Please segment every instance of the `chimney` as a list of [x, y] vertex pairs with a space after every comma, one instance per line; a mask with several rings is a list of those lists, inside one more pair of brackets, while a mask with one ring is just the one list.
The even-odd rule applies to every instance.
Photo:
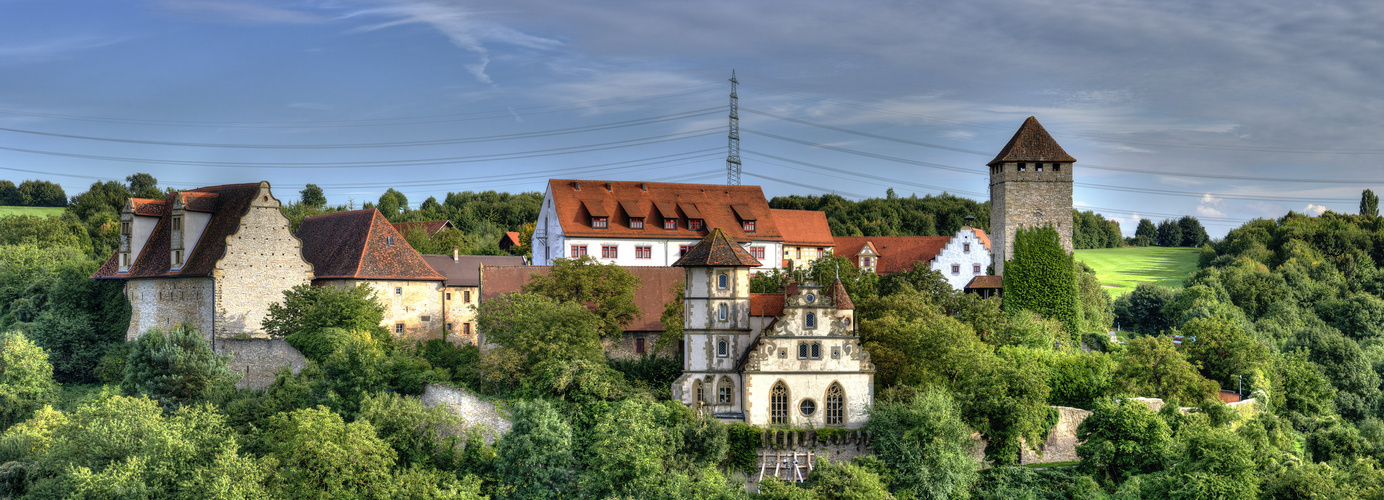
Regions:
[[452, 252], [452, 257], [454, 261], [455, 262], [459, 261], [459, 248], [457, 247], [453, 247]]
[[968, 215], [964, 218], [965, 220], [965, 224], [964, 229], [969, 229], [974, 227], [974, 222], [976, 218], [972, 215]]
[[574, 181], [570, 184], [574, 187], [574, 191], [579, 191], [581, 190], [579, 181]]

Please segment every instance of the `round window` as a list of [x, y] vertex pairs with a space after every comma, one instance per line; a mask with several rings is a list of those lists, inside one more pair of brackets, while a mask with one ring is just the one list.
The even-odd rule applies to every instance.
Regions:
[[802, 414], [806, 416], [810, 416], [815, 413], [816, 405], [814, 400], [808, 399], [804, 399], [800, 404], [800, 410]]
[[808, 293], [805, 295], [805, 299], [807, 303], [813, 303], [815, 300], [815, 295], [812, 293]]

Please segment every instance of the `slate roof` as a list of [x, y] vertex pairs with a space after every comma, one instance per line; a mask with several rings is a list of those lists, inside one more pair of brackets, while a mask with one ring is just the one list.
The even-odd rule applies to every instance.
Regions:
[[743, 248], [739, 245], [729, 241], [725, 233], [717, 226], [697, 244], [689, 249], [680, 259], [673, 263], [674, 267], [711, 266], [757, 267], [762, 264], [753, 257]]
[[770, 212], [783, 238], [784, 245], [831, 247], [835, 245], [825, 213], [820, 211], [807, 210], [770, 209]]
[[295, 235], [303, 242], [303, 257], [314, 266], [314, 279], [430, 280], [442, 281], [446, 278], [436, 271], [420, 256], [375, 208], [320, 215], [304, 219]]
[[836, 237], [836, 254], [847, 257], [858, 266], [857, 253], [868, 244], [872, 244], [877, 255], [876, 273], [881, 275], [909, 269], [916, 262], [928, 263], [933, 260], [952, 238], [952, 236], [877, 236], [875, 237]]
[[1009, 162], [1073, 162], [1077, 160], [1065, 152], [1034, 117], [1030, 116], [1026, 119], [1018, 130], [992, 161], [986, 165], [993, 166], [998, 163]]
[[459, 255], [455, 261], [451, 255], [422, 255], [422, 257], [433, 269], [446, 278], [445, 286], [454, 287], [480, 287], [480, 266], [521, 266], [525, 263], [523, 257], [515, 256], [497, 256]]
[[455, 226], [448, 220], [438, 220], [436, 221], [402, 222], [396, 223], [391, 223], [395, 230], [401, 234], [407, 234], [408, 231], [414, 229], [421, 229], [431, 236], [444, 229], [455, 229]]
[[203, 187], [184, 191], [185, 199], [199, 211], [204, 211], [212, 214], [197, 244], [179, 271], [170, 271], [171, 225], [169, 221], [174, 198], [179, 193], [170, 193], [163, 200], [131, 199], [136, 215], [158, 217], [159, 219], [142, 250], [126, 273], [119, 273], [119, 251], [114, 252], [103, 265], [90, 276], [94, 279], [125, 279], [159, 277], [209, 276], [225, 251], [227, 238], [239, 229], [241, 219], [248, 211], [251, 202], [263, 187], [267, 191], [270, 185], [266, 182]]
[[[658, 332], [665, 331], [660, 319], [667, 303], [681, 298], [673, 293], [674, 285], [685, 281], [685, 270], [674, 267], [640, 266], [623, 267], [641, 280], [635, 292], [635, 304], [640, 312], [626, 328], [626, 331], [637, 331]], [[482, 301], [491, 300], [505, 294], [520, 291], [533, 274], [545, 274], [551, 270], [551, 266], [487, 266], [481, 269], [481, 283], [480, 296]]]
[[[563, 234], [570, 237], [652, 238], [699, 239], [711, 228], [720, 226], [734, 240], [779, 241], [784, 240], [760, 187], [727, 185], [551, 179], [548, 188]], [[591, 216], [609, 216], [608, 227], [604, 229], [592, 228]], [[644, 229], [631, 229], [628, 220], [641, 214], [646, 217]], [[743, 232], [742, 223], [746, 217], [755, 217], [755, 232]], [[662, 223], [664, 218], [678, 218], [677, 230], [665, 230]], [[693, 230], [688, 228], [688, 219], [704, 219], [703, 230]]]

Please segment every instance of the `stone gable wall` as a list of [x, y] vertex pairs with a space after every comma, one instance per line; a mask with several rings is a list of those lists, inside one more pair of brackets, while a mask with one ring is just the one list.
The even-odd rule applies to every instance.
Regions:
[[301, 243], [290, 231], [289, 222], [280, 211], [278, 202], [263, 188], [241, 220], [239, 229], [227, 238], [225, 254], [217, 263], [213, 273], [217, 286], [214, 326], [214, 333], [217, 338], [268, 338], [260, 326], [270, 305], [283, 301], [283, 292], [295, 286], [311, 282], [313, 274], [312, 266], [302, 258]]

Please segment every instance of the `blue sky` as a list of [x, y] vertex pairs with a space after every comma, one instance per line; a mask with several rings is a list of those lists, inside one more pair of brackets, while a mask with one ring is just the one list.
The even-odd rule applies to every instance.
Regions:
[[282, 199], [293, 199], [307, 182], [322, 186], [331, 202], [360, 204], [395, 186], [415, 204], [454, 190], [541, 191], [548, 177], [724, 183], [729, 74], [739, 75], [744, 184], [760, 184], [768, 195], [837, 193], [851, 198], [948, 192], [983, 200], [987, 192], [986, 164], [1027, 116], [1035, 115], [1077, 161], [1075, 202], [1122, 222], [1127, 237], [1138, 219], [1198, 215], [1215, 238], [1254, 217], [1278, 217], [1287, 212], [1356, 211], [1361, 189], [1384, 187], [1384, 101], [1379, 90], [1384, 77], [1384, 2], [1336, 2], [1303, 7], [1300, 2], [1056, 1], [977, 0], [964, 2], [443, 0], [321, 1], [102, 0], [96, 1], [0, 0], [0, 179], [52, 179], [74, 195], [95, 182], [147, 171], [174, 188], [269, 180]]

